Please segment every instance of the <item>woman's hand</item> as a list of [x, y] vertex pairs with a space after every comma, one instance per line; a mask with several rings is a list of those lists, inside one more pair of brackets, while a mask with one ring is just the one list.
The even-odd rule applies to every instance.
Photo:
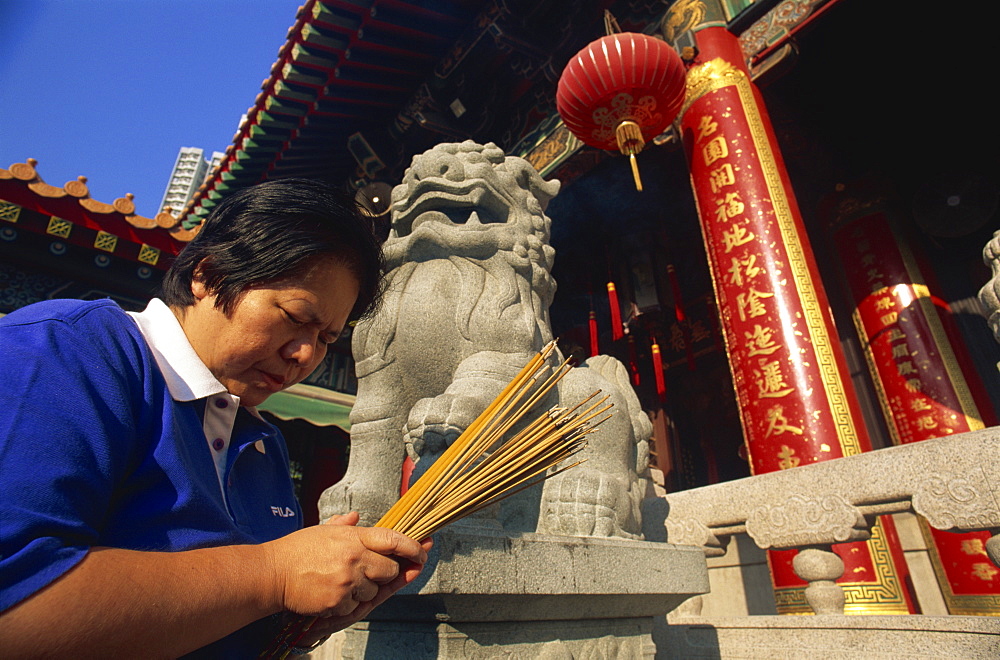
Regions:
[[357, 527], [358, 513], [352, 512], [343, 516], [335, 516], [322, 525], [304, 529], [267, 544], [273, 569], [276, 592], [284, 610], [307, 616], [316, 616], [341, 628], [361, 619], [399, 589], [415, 579], [426, 561], [431, 544], [429, 539], [422, 544], [389, 529]]
[[[312, 622], [304, 633], [295, 642], [296, 646], [309, 647], [333, 633], [343, 629], [364, 618], [376, 607], [401, 588], [415, 579], [421, 571], [426, 560], [426, 556], [433, 544], [429, 537], [419, 544], [423, 552], [423, 561], [416, 561], [397, 556], [395, 577], [387, 582], [370, 581], [374, 587], [374, 596], [366, 598], [367, 594], [352, 594], [351, 601], [356, 602], [353, 608], [348, 614], [335, 614], [328, 616], [320, 616]], [[342, 515], [335, 515], [325, 521], [323, 525], [355, 527], [359, 519], [357, 511]], [[350, 606], [350, 601], [345, 605]], [[402, 538], [412, 541], [406, 537]]]

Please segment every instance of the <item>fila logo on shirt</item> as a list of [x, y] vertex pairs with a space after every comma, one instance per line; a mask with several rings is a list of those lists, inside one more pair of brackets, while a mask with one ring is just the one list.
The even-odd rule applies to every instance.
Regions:
[[287, 507], [271, 506], [270, 508], [273, 515], [285, 518], [290, 517], [294, 517], [295, 514], [294, 511]]

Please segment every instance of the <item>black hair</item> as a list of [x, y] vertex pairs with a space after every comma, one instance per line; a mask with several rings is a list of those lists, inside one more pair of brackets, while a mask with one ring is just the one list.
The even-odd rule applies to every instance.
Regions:
[[228, 196], [212, 210], [194, 239], [182, 250], [168, 270], [161, 285], [161, 295], [168, 306], [186, 307], [195, 303], [191, 284], [196, 275], [217, 298], [215, 305], [228, 315], [232, 313], [243, 293], [248, 289], [291, 277], [305, 270], [316, 257], [331, 256], [339, 259], [359, 280], [359, 295], [350, 319], [355, 320], [371, 315], [381, 300], [385, 265], [381, 247], [373, 232], [372, 222], [360, 209], [351, 194], [322, 181], [299, 178], [288, 178], [268, 181], [242, 189]]

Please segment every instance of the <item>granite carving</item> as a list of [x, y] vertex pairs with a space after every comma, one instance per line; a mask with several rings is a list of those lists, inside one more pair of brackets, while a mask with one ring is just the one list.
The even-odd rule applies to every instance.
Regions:
[[[543, 210], [559, 190], [559, 181], [544, 181], [525, 159], [507, 156], [496, 145], [468, 142], [439, 145], [415, 158], [392, 194], [391, 231], [384, 248], [388, 266], [387, 293], [379, 314], [354, 329], [353, 348], [359, 382], [357, 400], [351, 414], [352, 436], [350, 463], [344, 479], [323, 494], [320, 505], [322, 516], [358, 509], [367, 525], [376, 521], [398, 497], [404, 456], [411, 457], [417, 477], [480, 414], [532, 355], [553, 338], [547, 311], [557, 288], [551, 274], [555, 250], [549, 245], [550, 221]], [[644, 494], [651, 423], [640, 407], [623, 365], [611, 357], [597, 355], [569, 372], [545, 405], [577, 403], [598, 388], [610, 395], [618, 413], [591, 435], [585, 463], [501, 504], [489, 523], [506, 531], [631, 538], [641, 538], [640, 502]]]

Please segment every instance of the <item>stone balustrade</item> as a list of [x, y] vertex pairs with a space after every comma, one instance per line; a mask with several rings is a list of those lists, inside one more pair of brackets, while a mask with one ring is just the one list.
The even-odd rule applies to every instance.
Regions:
[[937, 529], [958, 532], [988, 530], [993, 534], [985, 546], [991, 562], [1000, 566], [1000, 427], [890, 448], [666, 495], [665, 528], [669, 543], [701, 546], [707, 556], [722, 556], [731, 535], [744, 532], [762, 549], [800, 549], [792, 566], [798, 576], [809, 584], [804, 595], [816, 614], [843, 614], [844, 594], [835, 581], [843, 574], [844, 564], [831, 549], [831, 544], [868, 540], [872, 523], [879, 515], [913, 511]]

